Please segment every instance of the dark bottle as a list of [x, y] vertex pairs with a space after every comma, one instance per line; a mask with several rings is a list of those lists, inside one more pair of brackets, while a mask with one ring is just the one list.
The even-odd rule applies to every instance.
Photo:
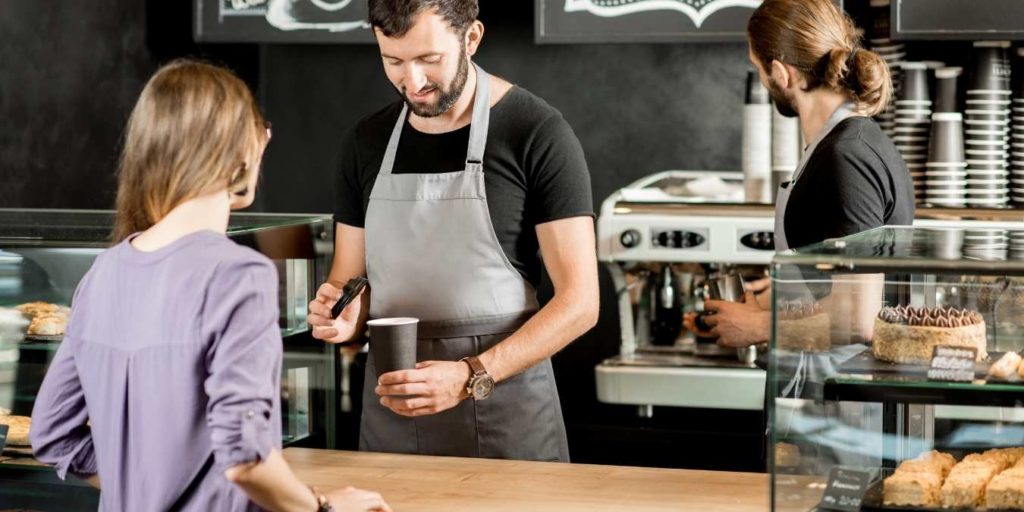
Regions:
[[682, 301], [678, 291], [678, 286], [675, 275], [670, 265], [666, 264], [657, 276], [655, 285], [651, 287], [651, 342], [655, 345], [673, 345], [682, 331], [683, 309]]

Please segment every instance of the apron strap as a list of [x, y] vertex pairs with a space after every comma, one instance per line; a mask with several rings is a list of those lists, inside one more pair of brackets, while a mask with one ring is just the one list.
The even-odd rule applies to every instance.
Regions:
[[379, 176], [386, 176], [391, 175], [393, 169], [400, 137], [406, 121], [408, 113], [408, 105], [403, 99], [403, 107], [394, 127], [387, 146], [379, 171]]
[[478, 65], [474, 61], [473, 65], [477, 73], [477, 80], [467, 153], [466, 162], [466, 170], [481, 170], [489, 127], [490, 101], [490, 76]]
[[[466, 169], [481, 171], [489, 124], [490, 81], [489, 76], [479, 65], [473, 63], [477, 73], [477, 82], [470, 128], [470, 134], [466, 160]], [[403, 107], [391, 134], [379, 171], [378, 176], [387, 176], [392, 174], [400, 137], [408, 116], [408, 104], [403, 101]]]

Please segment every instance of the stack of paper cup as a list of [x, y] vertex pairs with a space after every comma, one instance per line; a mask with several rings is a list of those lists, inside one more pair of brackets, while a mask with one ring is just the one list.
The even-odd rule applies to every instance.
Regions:
[[[898, 95], [901, 84], [901, 70], [900, 66], [906, 58], [907, 52], [904, 44], [896, 43], [891, 39], [890, 6], [890, 0], [871, 0], [872, 22], [869, 41], [872, 50], [881, 56], [889, 66], [894, 90], [894, 98]], [[890, 103], [882, 113], [878, 114], [875, 118], [884, 132], [890, 136], [894, 136], [896, 111], [895, 104]]]
[[1010, 82], [1010, 65], [1007, 53], [1010, 43], [1006, 41], [983, 41], [974, 43], [973, 70], [967, 94], [965, 114], [965, 136], [968, 179], [967, 201], [968, 206], [991, 208], [1005, 207], [1009, 202], [1009, 173], [1008, 169], [1011, 91]]
[[1024, 259], [1024, 230], [1012, 230], [1008, 232], [1009, 252], [1009, 258], [1016, 260], [1020, 260]]
[[963, 70], [959, 67], [945, 67], [935, 70], [935, 93], [933, 96], [933, 108], [934, 112], [960, 112], [958, 97], [958, 79], [962, 74]]
[[[928, 155], [928, 146], [932, 111], [928, 83], [928, 71], [925, 64], [907, 62], [902, 65], [902, 84], [899, 95], [895, 101], [896, 111], [894, 134], [892, 138], [905, 162], [912, 176], [918, 176], [925, 171], [925, 165]], [[916, 192], [919, 199], [923, 199], [923, 189], [917, 188]]]
[[767, 203], [772, 201], [771, 182], [772, 156], [772, 107], [767, 91], [761, 83], [756, 72], [750, 71], [747, 78], [747, 91], [743, 114], [742, 143], [742, 169], [744, 176], [746, 202], [757, 203]]
[[[1024, 204], [1024, 79], [1019, 78], [1013, 94], [1011, 113], [1011, 120], [1012, 136], [1010, 150], [1010, 183], [1011, 195], [1014, 203], [1019, 206]], [[1018, 48], [1018, 56], [1017, 63], [1019, 67], [1016, 73], [1024, 73], [1024, 48]]]
[[964, 235], [963, 254], [966, 259], [989, 261], [999, 261], [1006, 260], [1009, 246], [1006, 230], [1000, 229], [973, 229], [971, 230], [965, 230]]
[[[928, 159], [924, 176], [924, 184], [926, 188], [925, 202], [934, 206], [949, 207], [961, 207], [965, 205], [967, 177], [963, 135], [962, 113], [934, 113], [932, 117], [930, 140], [928, 150]], [[922, 179], [912, 171], [915, 191], [919, 190]]]

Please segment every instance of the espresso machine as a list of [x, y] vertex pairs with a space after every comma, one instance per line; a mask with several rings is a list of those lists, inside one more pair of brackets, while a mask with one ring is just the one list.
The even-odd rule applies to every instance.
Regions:
[[[755, 411], [763, 410], [765, 372], [750, 362], [750, 355], [721, 349], [688, 333], [681, 325], [684, 313], [701, 310], [704, 297], [736, 298], [736, 275], [748, 282], [762, 275], [774, 256], [774, 207], [770, 204], [743, 204], [743, 176], [741, 172], [667, 171], [647, 176], [613, 193], [602, 204], [597, 226], [599, 260], [610, 274], [616, 289], [620, 353], [599, 363], [595, 369], [598, 400], [605, 403], [636, 405], [640, 416], [651, 417], [656, 406]], [[994, 259], [1016, 257], [1003, 249], [1000, 254], [979, 254], [971, 247], [971, 237], [981, 233], [1008, 233], [1023, 229], [1024, 209], [918, 208], [913, 225], [948, 231], [949, 246], [938, 247], [938, 256]], [[928, 418], [987, 421], [1006, 417], [1007, 410], [940, 405], [928, 410]], [[918, 303], [928, 303], [928, 297], [914, 297]], [[719, 285], [731, 281], [732, 287]]]
[[596, 366], [597, 398], [604, 403], [637, 405], [640, 416], [649, 417], [656, 406], [746, 410], [763, 409], [765, 372], [754, 364], [757, 347], [741, 350], [720, 347], [711, 340], [699, 339], [682, 326], [685, 313], [701, 313], [704, 299], [743, 300], [743, 282], [763, 278], [774, 255], [774, 208], [770, 204], [743, 204], [743, 176], [741, 172], [667, 171], [650, 175], [616, 191], [603, 202], [597, 225], [599, 259], [608, 271], [615, 286], [620, 327], [620, 353]]

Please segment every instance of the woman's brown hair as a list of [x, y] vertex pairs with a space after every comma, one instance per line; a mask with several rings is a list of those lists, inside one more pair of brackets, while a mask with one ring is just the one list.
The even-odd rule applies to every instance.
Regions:
[[821, 87], [847, 94], [857, 103], [860, 110], [871, 117], [885, 109], [892, 95], [891, 77], [887, 64], [878, 54], [861, 48], [862, 33], [854, 24], [850, 17], [830, 0], [765, 0], [753, 13], [748, 23], [747, 30], [751, 51], [767, 71], [774, 60], [793, 66], [803, 73], [808, 83], [806, 91]]
[[241, 193], [251, 173], [256, 172], [267, 136], [263, 118], [248, 87], [229, 70], [199, 61], [183, 59], [171, 62], [158, 70], [145, 86], [130, 116], [124, 138], [124, 145], [119, 163], [114, 242], [120, 242], [132, 234], [150, 228], [182, 202], [223, 189]]

